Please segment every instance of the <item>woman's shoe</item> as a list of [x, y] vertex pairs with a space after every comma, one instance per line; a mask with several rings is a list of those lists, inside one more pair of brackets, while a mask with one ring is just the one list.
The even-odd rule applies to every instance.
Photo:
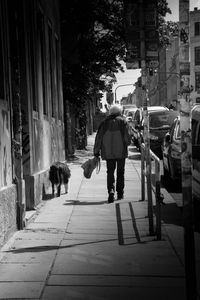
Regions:
[[114, 191], [111, 191], [109, 194], [108, 199], [108, 203], [113, 203], [115, 199], [114, 198]]
[[124, 199], [124, 197], [123, 193], [121, 194], [122, 193], [118, 193], [117, 197], [117, 201], [118, 200]]

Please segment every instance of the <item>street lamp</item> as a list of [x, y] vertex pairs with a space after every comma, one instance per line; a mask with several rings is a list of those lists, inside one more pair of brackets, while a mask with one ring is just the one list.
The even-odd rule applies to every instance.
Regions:
[[117, 101], [116, 92], [119, 87], [128, 86], [134, 86], [134, 85], [132, 82], [131, 84], [127, 84], [119, 85], [115, 88], [115, 94], [114, 92], [115, 96], [114, 98], [116, 98], [114, 100], [116, 101], [114, 101], [116, 105]]

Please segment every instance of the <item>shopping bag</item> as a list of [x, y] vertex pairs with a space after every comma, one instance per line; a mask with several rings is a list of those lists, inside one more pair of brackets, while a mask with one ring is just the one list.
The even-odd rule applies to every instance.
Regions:
[[96, 173], [99, 173], [100, 169], [100, 158], [94, 157], [90, 159], [89, 159], [80, 166], [84, 169], [83, 170], [84, 177], [88, 179], [92, 177], [91, 176], [95, 168], [96, 168]]

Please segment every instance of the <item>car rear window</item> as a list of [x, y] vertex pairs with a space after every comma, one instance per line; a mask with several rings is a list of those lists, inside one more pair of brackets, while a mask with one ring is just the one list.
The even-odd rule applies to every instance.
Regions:
[[169, 114], [166, 110], [166, 112], [158, 112], [150, 113], [149, 116], [149, 126], [152, 128], [167, 128], [165, 127], [169, 128]]

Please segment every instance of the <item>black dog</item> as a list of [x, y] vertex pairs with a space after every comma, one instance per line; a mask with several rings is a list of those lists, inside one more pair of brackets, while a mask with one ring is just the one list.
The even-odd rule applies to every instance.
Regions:
[[49, 180], [51, 181], [52, 187], [52, 194], [54, 197], [54, 191], [55, 193], [54, 186], [55, 184], [57, 187], [57, 197], [59, 197], [61, 192], [61, 184], [64, 184], [65, 186], [65, 191], [67, 194], [68, 190], [68, 185], [69, 179], [71, 175], [71, 172], [67, 164], [62, 162], [56, 162], [51, 165], [49, 173]]

